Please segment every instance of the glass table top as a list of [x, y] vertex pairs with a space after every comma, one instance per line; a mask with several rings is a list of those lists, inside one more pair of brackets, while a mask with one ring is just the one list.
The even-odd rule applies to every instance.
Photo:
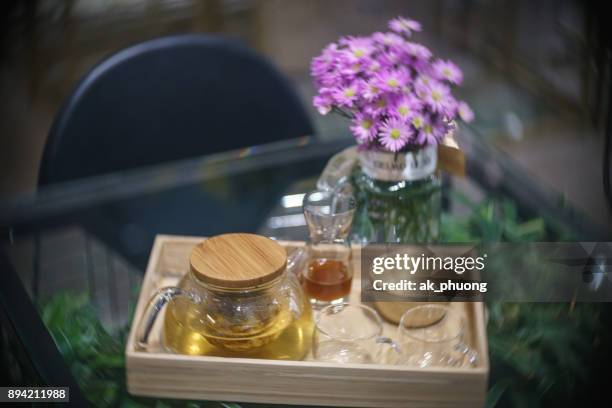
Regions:
[[[133, 401], [149, 405], [153, 400], [129, 397], [125, 389], [123, 346], [144, 269], [156, 234], [207, 236], [228, 232], [255, 232], [280, 239], [305, 240], [307, 232], [301, 210], [301, 201], [305, 193], [314, 188], [318, 176], [331, 156], [352, 144], [350, 139], [325, 142], [307, 137], [112, 174], [43, 188], [36, 192], [0, 201], [0, 249], [46, 326], [67, 366], [87, 398], [111, 403]], [[585, 215], [568, 206], [558, 195], [536, 184], [504, 155], [485, 144], [471, 129], [466, 127], [460, 131], [459, 143], [466, 153], [466, 177], [445, 176], [443, 184], [442, 240], [486, 240], [605, 241], [610, 235]], [[35, 367], [48, 363], [24, 342]], [[89, 327], [87, 335], [79, 332]]]

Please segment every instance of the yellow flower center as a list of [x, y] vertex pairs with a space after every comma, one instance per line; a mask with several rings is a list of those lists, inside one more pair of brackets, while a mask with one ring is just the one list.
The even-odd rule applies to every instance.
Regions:
[[370, 129], [372, 125], [372, 121], [370, 120], [363, 120], [361, 125], [364, 129], [368, 130]]
[[389, 85], [391, 87], [395, 87], [399, 86], [399, 83], [397, 79], [393, 78], [392, 78], [387, 81], [387, 85]]
[[344, 92], [344, 95], [347, 97], [352, 97], [354, 96], [356, 92], [355, 89], [351, 88], [347, 88]]
[[432, 129], [433, 130], [431, 125], [427, 124], [428, 125], [425, 125], [424, 129], [423, 129], [425, 133], [430, 134], [432, 133]]
[[399, 130], [395, 128], [390, 131], [390, 136], [391, 138], [396, 140], [400, 138], [401, 134]]
[[431, 92], [431, 96], [433, 100], [437, 102], [441, 100], [442, 96], [440, 92], [436, 90], [434, 90]]
[[407, 106], [403, 105], [399, 107], [398, 112], [401, 114], [399, 115], [406, 116], [409, 112], [409, 108]]
[[354, 56], [358, 58], [363, 56], [365, 55], [365, 51], [362, 49], [355, 49], [353, 53], [354, 53]]
[[412, 123], [415, 128], [420, 129], [423, 125], [423, 119], [420, 117], [415, 117], [412, 121]]
[[379, 99], [376, 103], [376, 106], [380, 108], [384, 108], [386, 105], [386, 100], [383, 98]]
[[451, 77], [451, 74], [450, 69], [446, 68], [445, 67], [442, 71], [442, 74], [446, 77]]

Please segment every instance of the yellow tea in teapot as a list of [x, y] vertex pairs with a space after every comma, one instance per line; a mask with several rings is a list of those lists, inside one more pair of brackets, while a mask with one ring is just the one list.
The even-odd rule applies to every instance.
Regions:
[[200, 355], [273, 359], [300, 360], [307, 354], [310, 348], [313, 329], [312, 313], [309, 304], [303, 304], [304, 312], [296, 319], [289, 308], [282, 308], [262, 331], [257, 331], [253, 334], [243, 333], [238, 336], [211, 334], [204, 321], [205, 318], [198, 307], [183, 299], [176, 299], [169, 304], [165, 314], [164, 331], [164, 343], [166, 347], [175, 352], [192, 355]]

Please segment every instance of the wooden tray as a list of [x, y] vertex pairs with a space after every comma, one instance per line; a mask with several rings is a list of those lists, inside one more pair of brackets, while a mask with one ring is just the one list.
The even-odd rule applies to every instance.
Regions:
[[[162, 287], [175, 285], [188, 269], [188, 260], [192, 248], [205, 238], [159, 235], [154, 244], [144, 279], [126, 349], [127, 384], [129, 392], [135, 395], [169, 398], [308, 405], [375, 407], [477, 407], [484, 405], [489, 367], [486, 334], [482, 303], [453, 303], [452, 307], [463, 309], [469, 321], [466, 342], [479, 353], [479, 360], [476, 367], [447, 368], [420, 368], [375, 364], [341, 364], [317, 362], [308, 357], [303, 361], [288, 361], [179, 355], [165, 352], [159, 342], [161, 324], [157, 324], [153, 331], [152, 342], [147, 352], [135, 349], [136, 329], [152, 294]], [[351, 297], [352, 302], [360, 302], [360, 284], [359, 273], [355, 273]], [[385, 322], [385, 334], [395, 337], [396, 326]], [[301, 242], [280, 242], [289, 250], [305, 244]], [[360, 258], [356, 253], [353, 259], [358, 263]], [[162, 314], [157, 323], [164, 319]]]

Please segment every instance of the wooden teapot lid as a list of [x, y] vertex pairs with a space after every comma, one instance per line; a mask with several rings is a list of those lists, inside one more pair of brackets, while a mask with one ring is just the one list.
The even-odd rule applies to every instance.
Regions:
[[267, 283], [284, 273], [287, 259], [286, 250], [276, 242], [268, 238], [254, 234], [242, 233], [230, 233], [208, 238], [193, 249], [190, 258], [190, 267], [192, 271], [199, 280], [217, 286], [229, 288], [242, 288], [251, 287]]

